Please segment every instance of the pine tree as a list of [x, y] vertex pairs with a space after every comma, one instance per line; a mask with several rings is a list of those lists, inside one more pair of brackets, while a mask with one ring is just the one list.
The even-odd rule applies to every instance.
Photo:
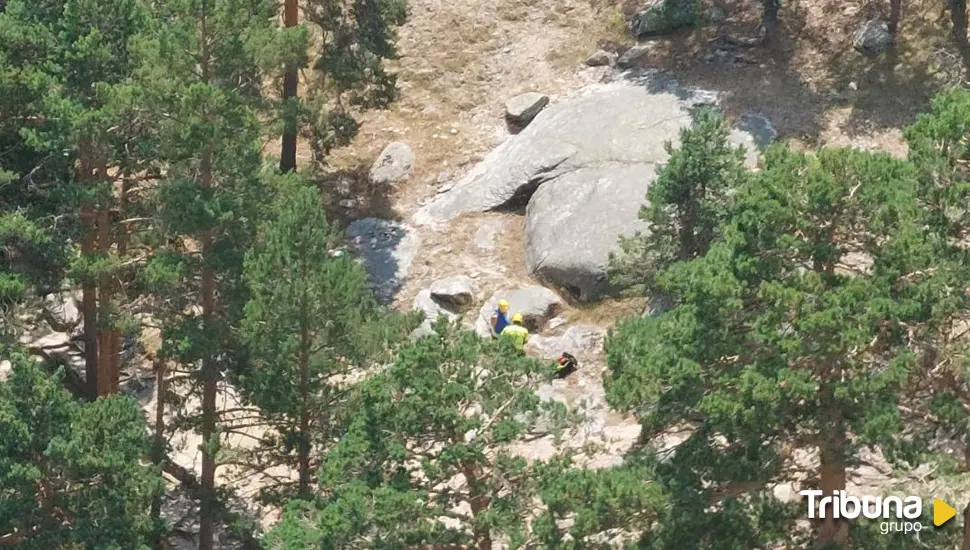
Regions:
[[244, 275], [251, 297], [246, 305], [242, 333], [249, 349], [250, 366], [239, 376], [239, 387], [269, 423], [276, 435], [255, 450], [260, 468], [296, 464], [299, 475], [297, 495], [304, 497], [310, 495], [313, 452], [340, 436], [338, 419], [346, 415], [346, 389], [337, 382], [367, 368], [392, 341], [391, 332], [403, 339], [408, 322], [382, 313], [367, 285], [366, 274], [356, 260], [338, 251], [339, 237], [326, 220], [317, 191], [298, 178], [283, 178], [272, 188], [276, 199], [268, 220], [260, 229], [256, 243], [246, 256]]
[[667, 301], [656, 295], [658, 274], [675, 262], [691, 260], [705, 254], [716, 236], [718, 226], [725, 221], [730, 195], [746, 178], [743, 147], [733, 147], [730, 141], [730, 127], [721, 115], [706, 107], [698, 113], [695, 125], [681, 130], [679, 148], [675, 150], [669, 141], [664, 145], [669, 155], [668, 162], [659, 169], [647, 193], [647, 204], [641, 207], [639, 216], [649, 227], [648, 232], [621, 238], [618, 252], [611, 256], [611, 273], [614, 283], [633, 295], [657, 297], [661, 303]]
[[[847, 467], [860, 445], [880, 445], [891, 453], [901, 426], [899, 409], [910, 373], [920, 373], [919, 345], [941, 328], [938, 311], [966, 307], [966, 296], [950, 285], [961, 268], [958, 262], [939, 262], [951, 245], [939, 232], [930, 231], [919, 198], [918, 171], [910, 164], [884, 155], [845, 150], [822, 150], [816, 155], [804, 155], [778, 147], [768, 151], [765, 169], [740, 188], [723, 236], [703, 258], [676, 265], [660, 277], [659, 286], [678, 300], [678, 307], [658, 317], [626, 320], [606, 343], [609, 361], [608, 397], [614, 406], [641, 414], [647, 436], [674, 425], [691, 425], [694, 433], [677, 450], [664, 474], [679, 520], [680, 547], [710, 547], [718, 531], [701, 527], [714, 524], [745, 501], [734, 498], [747, 492], [757, 496], [765, 484], [780, 478], [796, 447], [815, 446], [820, 453], [817, 487], [827, 494], [845, 488]], [[849, 547], [848, 524], [829, 515], [819, 526], [818, 541]], [[720, 510], [699, 518], [696, 512], [720, 501]], [[745, 536], [768, 543], [753, 530]]]
[[139, 406], [132, 398], [112, 397], [91, 403], [81, 403], [60, 387], [60, 376], [49, 377], [34, 360], [19, 353], [3, 354], [13, 361], [12, 376], [0, 383], [0, 501], [0, 547], [16, 547], [24, 550], [78, 547], [112, 549], [143, 549], [161, 526], [149, 519], [149, 502], [165, 488], [158, 471], [141, 463], [141, 458], [148, 449], [149, 439]]
[[567, 417], [563, 403], [541, 400], [534, 390], [551, 373], [549, 368], [516, 353], [509, 345], [484, 340], [441, 319], [434, 333], [401, 350], [390, 367], [360, 384], [354, 403], [358, 411], [342, 439], [328, 454], [320, 472], [321, 483], [328, 491], [313, 502], [293, 502], [288, 506], [282, 522], [269, 536], [270, 543], [279, 548], [355, 548], [365, 544], [371, 548], [462, 548], [490, 550], [494, 541], [505, 540], [515, 549], [530, 539], [527, 519], [531, 514], [537, 494], [541, 465], [514, 454], [510, 447], [515, 441], [548, 433], [561, 435]]
[[153, 145], [161, 178], [155, 193], [160, 240], [168, 245], [159, 248], [147, 264], [143, 279], [157, 293], [156, 300], [165, 304], [162, 359], [173, 359], [190, 378], [192, 389], [201, 388], [201, 414], [182, 426], [197, 428], [202, 438], [200, 550], [211, 550], [217, 503], [215, 480], [220, 438], [217, 404], [218, 383], [241, 353], [232, 329], [241, 317], [245, 294], [241, 278], [243, 254], [251, 241], [265, 199], [261, 179], [259, 109], [266, 105], [261, 90], [263, 78], [272, 74], [268, 65], [281, 56], [278, 49], [277, 6], [274, 0], [169, 0], [153, 4], [158, 23], [139, 40], [139, 82], [146, 108], [153, 114], [156, 136]]
[[[967, 143], [970, 127], [966, 118], [970, 113], [970, 95], [965, 90], [953, 89], [940, 94], [933, 100], [931, 109], [904, 131], [910, 150], [910, 159], [920, 167], [920, 189], [921, 201], [934, 229], [947, 236], [952, 246], [937, 253], [936, 262], [942, 266], [956, 265], [963, 269], [948, 269], [953, 275], [949, 283], [954, 288], [967, 287], [970, 274], [964, 266], [970, 266], [970, 259], [961, 244], [970, 228], [967, 199], [970, 194], [970, 176], [965, 168], [968, 155]], [[961, 303], [957, 302], [947, 308], [937, 307], [939, 329], [924, 339], [921, 356], [922, 374], [919, 385], [914, 385], [907, 408], [907, 424], [924, 428], [913, 436], [915, 451], [936, 447], [941, 436], [964, 450], [955, 470], [964, 473], [970, 468], [970, 394], [965, 390], [968, 379], [966, 358], [968, 350], [964, 328], [966, 315]], [[970, 548], [970, 530], [964, 530], [963, 548]], [[969, 504], [964, 512], [965, 519], [970, 513]], [[954, 457], [946, 456], [944, 462], [952, 461]]]
[[[131, 38], [145, 26], [147, 13], [139, 1], [75, 0], [28, 2], [13, 0], [0, 15], [0, 32], [3, 44], [0, 55], [13, 69], [9, 83], [16, 92], [16, 103], [29, 115], [15, 118], [21, 125], [16, 132], [24, 137], [24, 144], [44, 156], [40, 168], [56, 181], [42, 184], [66, 207], [73, 201], [80, 206], [73, 233], [63, 236], [80, 243], [81, 255], [72, 267], [71, 274], [83, 284], [84, 349], [88, 384], [93, 395], [104, 395], [117, 388], [120, 334], [114, 325], [111, 274], [115, 264], [112, 212], [114, 197], [112, 183], [121, 155], [110, 147], [117, 123], [110, 101], [112, 88], [124, 82], [131, 74], [134, 66], [127, 49]], [[22, 95], [30, 89], [37, 93], [32, 98]]]
[[962, 237], [970, 225], [970, 217], [962, 206], [970, 196], [970, 177], [965, 164], [970, 157], [967, 137], [970, 133], [970, 92], [959, 87], [944, 92], [934, 97], [930, 111], [920, 115], [915, 123], [905, 129], [905, 135], [909, 148], [909, 159], [921, 170], [920, 185], [920, 197], [925, 207], [933, 216], [934, 225], [956, 237]]
[[362, 110], [387, 106], [396, 94], [396, 77], [384, 67], [384, 60], [397, 58], [394, 40], [394, 28], [404, 22], [406, 15], [406, 0], [355, 0], [351, 3], [332, 0], [309, 0], [306, 6], [306, 20], [317, 39], [311, 48], [316, 54], [311, 64], [312, 71], [306, 82], [308, 100], [303, 103], [298, 115], [303, 134], [309, 141], [315, 163], [322, 165], [333, 148], [350, 143], [359, 128], [356, 117]]

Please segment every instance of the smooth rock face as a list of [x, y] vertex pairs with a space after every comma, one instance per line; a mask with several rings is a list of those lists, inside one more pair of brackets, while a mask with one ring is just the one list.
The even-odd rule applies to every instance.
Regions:
[[856, 50], [866, 54], [876, 54], [886, 50], [893, 43], [893, 38], [889, 31], [887, 22], [879, 20], [868, 20], [862, 24], [853, 36], [853, 46]]
[[380, 185], [389, 184], [404, 179], [410, 171], [415, 158], [414, 153], [408, 145], [400, 142], [392, 142], [385, 147], [372, 167], [369, 173], [369, 178], [372, 183]]
[[346, 230], [351, 247], [359, 256], [369, 276], [370, 282], [379, 301], [386, 303], [392, 301], [409, 273], [410, 266], [420, 247], [420, 240], [412, 228], [398, 222], [375, 218], [365, 218], [351, 223]]
[[522, 288], [497, 292], [481, 308], [475, 327], [476, 332], [483, 337], [488, 337], [491, 333], [489, 319], [496, 310], [499, 300], [504, 299], [509, 303], [509, 318], [516, 313], [521, 313], [524, 318], [524, 322], [531, 332], [538, 332], [546, 322], [556, 316], [564, 308], [564, 303], [556, 293], [542, 286], [530, 286]]
[[632, 18], [630, 26], [634, 37], [665, 34], [682, 27], [693, 25], [697, 19], [697, 2], [690, 0], [656, 0], [640, 8]]
[[437, 280], [432, 283], [429, 292], [430, 297], [453, 310], [460, 311], [468, 307], [472, 302], [474, 298], [474, 284], [470, 277], [462, 275], [457, 275]]
[[549, 102], [548, 96], [535, 92], [529, 92], [513, 97], [506, 102], [506, 118], [515, 124], [521, 126], [527, 125]]
[[581, 168], [541, 187], [534, 196], [527, 209], [526, 238], [526, 268], [537, 277], [562, 287], [575, 298], [582, 300], [594, 299], [611, 291], [607, 274], [608, 253], [617, 245], [619, 236], [648, 228], [638, 218], [638, 212], [645, 199], [646, 190], [654, 176], [655, 165], [647, 163], [622, 164], [609, 163]]
[[[673, 81], [656, 74], [637, 79], [589, 86], [579, 96], [548, 106], [518, 135], [510, 136], [449, 191], [423, 207], [416, 217], [419, 223], [445, 222], [464, 212], [485, 211], [526, 204], [526, 263], [530, 273], [551, 284], [562, 287], [582, 300], [593, 300], [613, 292], [606, 275], [609, 254], [621, 236], [644, 228], [637, 215], [658, 166], [667, 160], [664, 141], [678, 142], [680, 129], [692, 123], [692, 107], [717, 104], [717, 93], [679, 88]], [[732, 141], [746, 146], [748, 166], [755, 166], [758, 152], [772, 140], [775, 131], [764, 118], [746, 114], [732, 133]]]

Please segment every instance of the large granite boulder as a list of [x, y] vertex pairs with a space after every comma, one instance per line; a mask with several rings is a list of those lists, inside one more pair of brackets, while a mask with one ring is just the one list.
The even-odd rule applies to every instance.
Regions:
[[[644, 229], [637, 215], [658, 166], [667, 160], [664, 141], [678, 142], [680, 129], [691, 124], [695, 106], [717, 104], [717, 93], [700, 90], [686, 90], [656, 72], [642, 77], [586, 87], [578, 96], [548, 106], [519, 134], [508, 138], [448, 192], [441, 195], [421, 209], [416, 216], [417, 223], [441, 223], [464, 213], [527, 206], [526, 262], [531, 274], [584, 300], [593, 300], [612, 292], [605, 275], [609, 256], [620, 236]], [[744, 116], [732, 133], [732, 141], [746, 146], [749, 166], [756, 164], [758, 150], [766, 146], [774, 130], [758, 116]]]

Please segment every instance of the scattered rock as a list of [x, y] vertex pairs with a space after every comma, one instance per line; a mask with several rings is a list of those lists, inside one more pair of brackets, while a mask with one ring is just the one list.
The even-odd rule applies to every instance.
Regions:
[[703, 55], [702, 58], [703, 62], [712, 63], [716, 62], [723, 63], [729, 63], [739, 65], [753, 65], [758, 64], [757, 60], [751, 56], [742, 52], [733, 49], [717, 48], [716, 49]]
[[784, 503], [789, 503], [797, 501], [801, 498], [793, 485], [789, 483], [782, 483], [774, 486], [772, 489], [772, 493], [776, 499]]
[[632, 47], [619, 56], [616, 62], [616, 66], [621, 69], [628, 69], [638, 64], [638, 62], [648, 54], [653, 51], [653, 46], [650, 44], [645, 44]]
[[429, 290], [430, 297], [449, 308], [456, 311], [461, 311], [470, 306], [474, 298], [474, 283], [469, 277], [461, 275], [457, 275], [434, 281]]
[[347, 235], [351, 246], [361, 259], [377, 297], [383, 304], [392, 301], [408, 275], [412, 263], [420, 247], [420, 239], [410, 226], [393, 221], [375, 218], [365, 218], [351, 223], [347, 229]]
[[855, 33], [853, 39], [853, 46], [856, 50], [865, 54], [877, 54], [886, 50], [893, 42], [893, 36], [890, 34], [887, 22], [880, 20], [868, 20], [861, 25]]
[[413, 330], [409, 336], [412, 341], [415, 341], [426, 336], [430, 336], [435, 334], [432, 322], [426, 319], [414, 331]]
[[62, 293], [58, 294], [49, 294], [44, 297], [44, 313], [46, 319], [54, 330], [62, 332], [70, 332], [81, 323], [81, 316], [78, 298], [72, 293]]
[[549, 330], [553, 330], [561, 326], [567, 324], [568, 320], [565, 315], [560, 315], [548, 321], [547, 327]]
[[2, 360], [0, 363], [0, 383], [8, 379], [12, 373], [12, 363], [8, 360]]
[[351, 209], [355, 207], [357, 202], [353, 199], [344, 199], [339, 201], [339, 206], [346, 209]]
[[415, 156], [409, 145], [399, 142], [392, 142], [384, 148], [370, 170], [369, 178], [372, 183], [382, 185], [399, 181], [405, 178], [411, 170]]
[[[415, 218], [421, 223], [445, 222], [464, 212], [496, 210], [526, 205], [526, 267], [535, 275], [574, 294], [581, 299], [592, 300], [611, 292], [606, 275], [609, 253], [615, 246], [619, 236], [644, 228], [637, 216], [658, 164], [666, 161], [665, 141], [677, 142], [680, 130], [691, 123], [693, 106], [716, 104], [717, 93], [679, 88], [675, 82], [656, 74], [633, 81], [628, 79], [587, 87], [577, 97], [551, 105], [522, 132], [506, 139], [449, 192], [438, 196], [419, 211]], [[755, 166], [763, 137], [752, 135], [749, 130], [758, 126], [759, 117], [742, 118], [745, 128], [732, 131], [732, 141], [746, 145], [748, 166]]]
[[639, 9], [634, 15], [630, 24], [632, 35], [636, 38], [643, 36], [658, 35], [669, 33], [679, 28], [695, 24], [697, 20], [697, 3], [693, 1], [675, 0], [655, 0]]
[[535, 92], [529, 92], [513, 97], [507, 101], [505, 107], [507, 120], [521, 127], [528, 125], [535, 117], [549, 102], [549, 97], [545, 95]]
[[481, 337], [488, 337], [491, 333], [489, 321], [491, 316], [496, 309], [500, 299], [505, 299], [509, 304], [509, 316], [520, 313], [524, 316], [524, 322], [531, 332], [538, 332], [542, 329], [546, 322], [560, 313], [564, 307], [562, 299], [554, 292], [544, 287], [536, 285], [497, 292], [482, 307], [474, 329]]
[[610, 66], [613, 62], [615, 57], [616, 56], [604, 50], [600, 50], [589, 56], [585, 61], [586, 65], [591, 67]]

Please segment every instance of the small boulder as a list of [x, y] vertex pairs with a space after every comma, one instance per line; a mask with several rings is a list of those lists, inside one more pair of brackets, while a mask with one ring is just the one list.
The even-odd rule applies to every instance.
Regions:
[[855, 33], [853, 39], [853, 46], [856, 50], [865, 54], [878, 54], [888, 49], [893, 42], [893, 38], [889, 30], [887, 22], [879, 20], [868, 20], [861, 25]]
[[549, 103], [549, 97], [537, 92], [528, 92], [514, 97], [506, 101], [506, 115], [507, 120], [519, 126], [526, 126]]
[[630, 24], [632, 35], [636, 38], [643, 36], [658, 35], [669, 33], [679, 28], [695, 24], [697, 20], [697, 2], [690, 0], [656, 0], [640, 8], [634, 15]]
[[382, 185], [393, 183], [404, 179], [411, 170], [415, 157], [413, 152], [408, 145], [400, 142], [392, 142], [385, 147], [370, 170], [369, 179], [373, 184]]
[[81, 315], [77, 298], [71, 293], [63, 293], [59, 294], [49, 294], [44, 297], [44, 312], [46, 318], [54, 330], [64, 332], [71, 332], [81, 321]]
[[592, 67], [608, 66], [612, 64], [615, 56], [604, 50], [600, 50], [589, 56], [585, 61], [585, 65]]
[[432, 283], [429, 292], [430, 297], [435, 301], [455, 311], [461, 311], [470, 306], [474, 298], [474, 286], [473, 282], [469, 277], [462, 275], [457, 275], [437, 280]]
[[534, 285], [517, 289], [497, 292], [482, 306], [475, 330], [482, 337], [488, 337], [491, 333], [489, 321], [498, 304], [499, 300], [504, 299], [509, 303], [509, 316], [520, 313], [524, 316], [524, 322], [531, 332], [537, 332], [542, 329], [547, 322], [561, 312], [565, 308], [562, 300], [556, 293], [549, 289], [541, 286]]
[[651, 44], [643, 44], [632, 47], [619, 56], [616, 62], [616, 66], [621, 69], [628, 69], [633, 67], [654, 49]]
[[443, 306], [434, 299], [430, 290], [421, 290], [415, 298], [413, 305], [413, 309], [422, 311], [425, 316], [425, 322], [433, 324], [442, 314], [452, 320], [456, 315]]

